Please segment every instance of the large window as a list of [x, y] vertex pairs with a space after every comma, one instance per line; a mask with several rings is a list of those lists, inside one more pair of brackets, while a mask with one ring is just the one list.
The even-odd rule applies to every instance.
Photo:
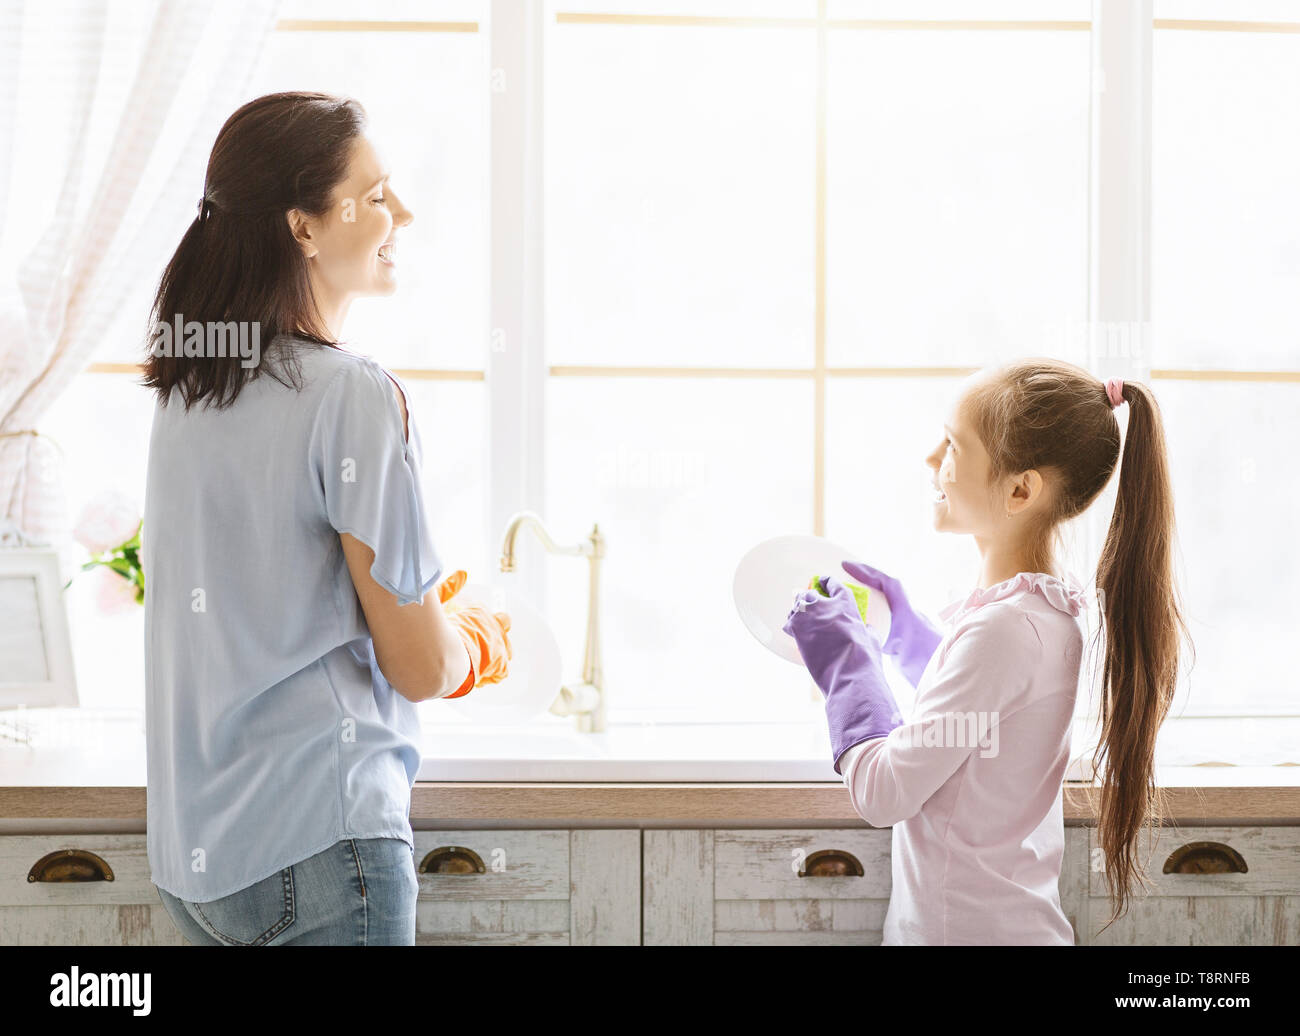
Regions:
[[1300, 38], [1300, 10], [1292, 3], [1220, 3], [1156, 0], [1153, 52], [1152, 245], [1153, 372], [1168, 421], [1190, 616], [1198, 659], [1185, 698], [1187, 715], [1296, 714], [1296, 679], [1283, 647], [1300, 624], [1294, 589], [1300, 582], [1300, 560], [1294, 545], [1294, 517], [1300, 510], [1300, 489], [1289, 475], [1285, 455], [1300, 428], [1300, 218]]
[[[816, 705], [805, 675], [753, 644], [735, 616], [730, 587], [735, 561], [760, 539], [787, 533], [821, 533], [903, 579], [931, 612], [972, 587], [978, 566], [972, 543], [931, 531], [924, 458], [937, 440], [943, 408], [973, 370], [1016, 355], [1051, 355], [1154, 384], [1167, 420], [1177, 496], [1182, 573], [1198, 660], [1175, 708], [1178, 717], [1290, 714], [1296, 685], [1282, 645], [1299, 623], [1296, 552], [1288, 532], [1297, 492], [1283, 464], [1300, 409], [1300, 122], [1300, 22], [1289, 3], [1083, 0], [574, 0], [373, 3], [288, 1], [250, 95], [294, 86], [352, 93], [371, 111], [374, 134], [416, 219], [404, 234], [399, 295], [357, 303], [348, 327], [353, 343], [406, 377], [426, 444], [429, 501], [446, 561], [492, 580], [505, 519], [521, 508], [538, 511], [557, 540], [575, 543], [597, 523], [607, 540], [601, 621], [610, 719], [805, 719]], [[124, 323], [48, 422], [69, 456], [68, 486], [79, 492], [111, 469], [142, 490], [150, 404], [130, 382], [135, 344]], [[520, 580], [556, 625], [570, 678], [578, 671], [586, 615], [587, 567], [529, 548]], [[1067, 566], [1090, 585], [1115, 487], [1071, 531]], [[142, 680], [120, 689], [118, 704], [138, 703]], [[104, 420], [123, 431], [115, 445], [94, 434]], [[1248, 745], [1205, 757], [1248, 762]]]
[[[598, 519], [609, 541], [605, 669], [614, 711], [648, 717], [693, 714], [741, 719], [794, 718], [807, 709], [806, 675], [765, 654], [738, 624], [731, 600], [731, 572], [746, 550], [771, 535], [815, 532], [903, 577], [935, 609], [975, 577], [973, 547], [931, 531], [924, 459], [938, 438], [946, 398], [970, 370], [1001, 357], [1061, 349], [1086, 316], [1090, 18], [1087, 3], [1036, 4], [1032, 23], [1008, 4], [983, 5], [985, 20], [954, 21], [955, 5], [788, 2], [753, 5], [646, 2], [573, 4], [547, 4], [545, 106], [546, 512], [570, 529]], [[548, 611], [570, 621], [569, 641], [580, 636], [585, 581], [556, 567]]]

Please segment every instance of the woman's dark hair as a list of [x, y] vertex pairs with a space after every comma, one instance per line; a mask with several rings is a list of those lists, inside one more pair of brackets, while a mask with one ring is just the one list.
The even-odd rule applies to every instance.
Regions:
[[[323, 345], [337, 345], [321, 322], [314, 300], [306, 260], [285, 216], [292, 209], [323, 217], [331, 206], [334, 188], [347, 177], [353, 142], [365, 131], [366, 114], [357, 100], [312, 92], [281, 92], [256, 98], [234, 111], [219, 131], [207, 166], [204, 201], [161, 276], [150, 313], [150, 339], [142, 384], [155, 390], [164, 406], [174, 386], [180, 386], [186, 409], [200, 401], [220, 409], [232, 404], [246, 383], [263, 371], [260, 365], [246, 365], [240, 357], [185, 356], [178, 346], [159, 356], [152, 339], [162, 323], [246, 322], [259, 329], [260, 342], [268, 348], [277, 335], [291, 335]], [[297, 387], [299, 372], [291, 349], [269, 349], [263, 361], [272, 377]]]
[[968, 398], [975, 426], [991, 460], [990, 482], [1032, 469], [1052, 474], [1054, 485], [1049, 510], [1029, 532], [1029, 550], [1038, 571], [1048, 571], [1062, 523], [1082, 513], [1106, 486], [1118, 464], [1120, 469], [1116, 502], [1096, 575], [1104, 645], [1100, 738], [1092, 762], [1101, 777], [1098, 829], [1112, 909], [1108, 926], [1125, 913], [1134, 881], [1147, 885], [1142, 861], [1135, 856], [1135, 840], [1149, 822], [1158, 828], [1164, 811], [1154, 771], [1155, 740], [1176, 691], [1182, 640], [1192, 646], [1180, 606], [1174, 569], [1175, 517], [1172, 486], [1160, 409], [1148, 385], [1124, 381], [1122, 395], [1129, 408], [1121, 465], [1121, 432], [1104, 383], [1082, 368], [1052, 359], [1033, 359], [1004, 366], [974, 388]]

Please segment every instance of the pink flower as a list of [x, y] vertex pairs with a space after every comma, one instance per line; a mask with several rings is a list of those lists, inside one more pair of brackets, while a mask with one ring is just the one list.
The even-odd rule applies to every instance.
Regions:
[[139, 527], [141, 520], [140, 509], [133, 499], [115, 490], [108, 490], [89, 501], [82, 511], [73, 532], [74, 538], [93, 554], [100, 554], [118, 547], [132, 538]]
[[107, 566], [101, 565], [90, 570], [86, 575], [93, 583], [93, 591], [96, 603], [100, 611], [108, 615], [128, 613], [138, 607], [135, 596], [135, 584]]

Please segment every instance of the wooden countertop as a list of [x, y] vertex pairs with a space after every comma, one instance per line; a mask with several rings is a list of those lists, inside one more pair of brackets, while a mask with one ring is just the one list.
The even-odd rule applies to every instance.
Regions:
[[[846, 788], [838, 783], [570, 783], [417, 782], [412, 791], [412, 826], [428, 829], [440, 826], [619, 826], [624, 827], [707, 826], [866, 826], [852, 807]], [[1187, 767], [1164, 779], [1169, 819], [1180, 824], [1217, 823], [1300, 823], [1300, 767]], [[146, 815], [146, 790], [139, 786], [68, 786], [0, 786], [0, 818], [8, 822], [84, 819], [133, 821], [142, 829]], [[1067, 783], [1063, 811], [1067, 822], [1088, 823], [1096, 819], [1087, 802], [1087, 789], [1081, 784]]]
[[[411, 824], [422, 829], [492, 827], [714, 827], [866, 826], [852, 807], [847, 789], [840, 781], [799, 780], [681, 782], [658, 780], [439, 780], [418, 781], [412, 790]], [[146, 817], [146, 768], [142, 717], [130, 712], [100, 715], [58, 710], [29, 718], [47, 738], [39, 747], [0, 742], [0, 831], [36, 830], [59, 824], [75, 831], [75, 821], [122, 830], [143, 830]], [[1166, 793], [1168, 819], [1181, 824], [1300, 824], [1300, 765], [1203, 765], [1158, 767], [1157, 780]], [[1065, 782], [1064, 817], [1069, 824], [1094, 822], [1085, 784]], [[803, 735], [783, 728], [780, 738], [765, 746], [773, 750]], [[488, 749], [464, 736], [463, 752]], [[793, 751], [814, 752], [812, 742]]]

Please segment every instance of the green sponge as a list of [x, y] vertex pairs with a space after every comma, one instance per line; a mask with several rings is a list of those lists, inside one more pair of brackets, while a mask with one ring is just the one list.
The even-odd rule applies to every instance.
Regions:
[[[842, 578], [840, 581], [853, 595], [864, 624], [867, 622], [867, 609], [870, 592], [870, 588]], [[813, 576], [809, 584], [809, 589], [817, 590], [823, 597], [829, 597], [828, 593], [823, 590], [820, 585], [821, 576]]]

